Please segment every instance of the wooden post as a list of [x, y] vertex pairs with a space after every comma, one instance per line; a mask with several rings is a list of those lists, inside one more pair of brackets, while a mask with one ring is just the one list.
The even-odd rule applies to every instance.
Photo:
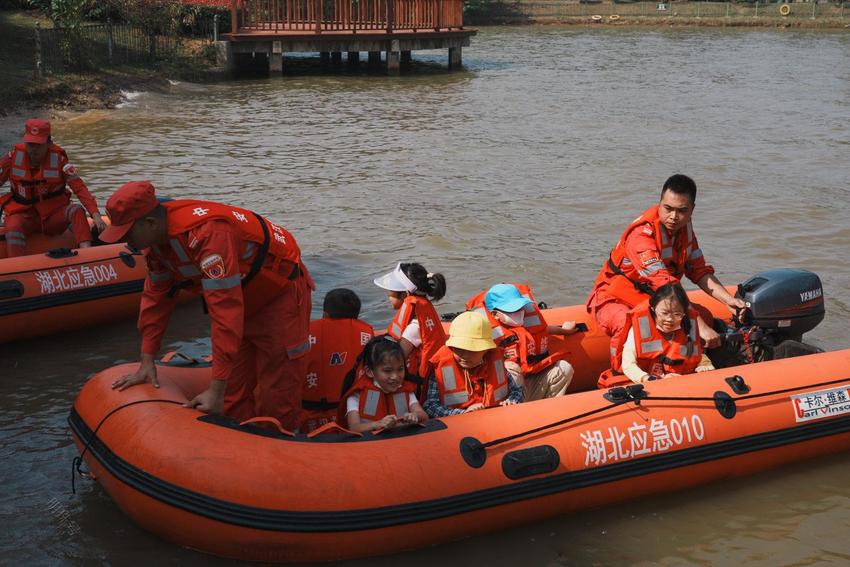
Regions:
[[458, 69], [462, 67], [462, 47], [451, 47], [448, 49], [449, 61], [449, 66], [448, 64], [450, 70]]
[[355, 66], [359, 65], [360, 55], [359, 51], [349, 51], [347, 54], [347, 61], [349, 65]]
[[404, 65], [410, 64], [411, 60], [412, 60], [411, 51], [409, 50], [403, 50], [405, 51], [401, 51], [401, 64]]
[[391, 75], [398, 75], [400, 72], [400, 53], [398, 40], [393, 40], [389, 42], [389, 48], [387, 51], [387, 72]]
[[215, 14], [213, 20], [213, 42], [217, 42], [219, 38], [218, 27], [219, 29], [219, 14]]
[[272, 41], [270, 46], [269, 57], [269, 66], [270, 74], [275, 73], [280, 74], [283, 70], [283, 60], [282, 45], [281, 41]]
[[333, 66], [337, 66], [341, 65], [342, 59], [342, 52], [336, 51], [331, 53], [331, 58]]
[[330, 56], [331, 58], [330, 52], [320, 52], [320, 56], [321, 64], [324, 66], [328, 66], [330, 63]]
[[369, 66], [376, 66], [381, 64], [381, 51], [369, 51], [368, 54], [368, 62]]
[[394, 0], [386, 0], [386, 29], [387, 33], [392, 33], [394, 28]]
[[231, 0], [231, 32], [235, 35], [238, 31], [238, 15], [237, 4], [238, 0]]
[[323, 17], [322, 13], [324, 1], [322, 0], [313, 0], [313, 11], [315, 19], [315, 33], [320, 34]]
[[113, 51], [114, 47], [112, 22], [111, 18], [107, 18], [107, 40], [108, 56], [108, 60], [110, 64], [113, 62]]
[[35, 77], [40, 80], [43, 76], [42, 50], [41, 45], [41, 29], [40, 22], [36, 20], [35, 27]]

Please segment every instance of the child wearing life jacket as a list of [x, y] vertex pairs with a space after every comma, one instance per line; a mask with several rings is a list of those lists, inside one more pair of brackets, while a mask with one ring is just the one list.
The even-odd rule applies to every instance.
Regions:
[[415, 383], [405, 379], [407, 374], [403, 349], [395, 340], [385, 336], [379, 336], [374, 338], [365, 346], [357, 368], [349, 373], [343, 386], [344, 394], [342, 398], [345, 405], [340, 408], [339, 421], [346, 424], [347, 428], [359, 433], [381, 429], [389, 429], [410, 424], [425, 423], [428, 419], [415, 394]]
[[476, 309], [488, 316], [496, 344], [505, 349], [505, 366], [517, 384], [523, 388], [525, 402], [564, 395], [574, 374], [574, 369], [565, 358], [565, 354], [561, 352], [550, 353], [548, 343], [550, 335], [569, 335], [576, 332], [576, 321], [565, 321], [562, 326], [548, 325], [533, 299], [533, 294], [528, 286], [520, 284], [498, 284], [474, 297], [467, 304], [467, 309]]
[[657, 289], [650, 298], [633, 308], [628, 315], [625, 326], [616, 339], [617, 345], [616, 353], [612, 358], [612, 368], [602, 373], [598, 383], [600, 389], [664, 378], [669, 378], [691, 373], [713, 370], [713, 365], [704, 353], [697, 323], [698, 312], [693, 308], [686, 293], [679, 284], [665, 284]]
[[375, 335], [371, 325], [358, 319], [362, 302], [354, 291], [339, 287], [326, 293], [323, 304], [323, 318], [310, 322], [310, 338], [311, 348], [308, 354], [308, 370], [302, 390], [301, 432], [310, 432], [329, 422], [336, 421], [342, 385], [347, 373], [355, 367], [358, 358], [364, 347]]
[[441, 273], [430, 273], [419, 263], [399, 263], [394, 270], [374, 280], [375, 284], [388, 292], [389, 303], [397, 313], [387, 329], [387, 334], [399, 342], [404, 352], [410, 379], [418, 382], [420, 386], [418, 392], [421, 397], [427, 392], [427, 385], [423, 383], [431, 373], [430, 358], [445, 344], [446, 336], [438, 314], [432, 303], [444, 297], [446, 290], [446, 281]]
[[483, 314], [469, 310], [457, 316], [451, 324], [448, 339], [431, 360], [434, 366], [434, 373], [429, 381], [425, 410], [430, 417], [446, 417], [498, 406], [512, 405], [523, 401], [523, 392], [505, 368], [503, 353], [493, 341], [490, 323]]

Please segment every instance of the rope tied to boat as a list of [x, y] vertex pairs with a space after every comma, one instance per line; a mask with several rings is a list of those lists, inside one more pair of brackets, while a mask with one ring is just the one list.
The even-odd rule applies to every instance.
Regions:
[[123, 409], [136, 405], [147, 403], [166, 403], [182, 405], [182, 402], [176, 400], [162, 399], [147, 399], [143, 400], [138, 400], [124, 404], [115, 408], [105, 415], [94, 429], [79, 455], [72, 460], [72, 472], [71, 477], [72, 493], [76, 494], [75, 484], [76, 474], [83, 478], [90, 478], [90, 472], [82, 470], [82, 459], [88, 450], [92, 442], [96, 439], [98, 431], [108, 418]]
[[[460, 443], [460, 453], [464, 460], [473, 468], [480, 468], [487, 461], [486, 449], [582, 419], [630, 402], [638, 406], [647, 401], [713, 402], [720, 414], [728, 419], [734, 418], [736, 414], [736, 401], [754, 399], [849, 382], [850, 377], [838, 379], [753, 394], [749, 393], [733, 398], [725, 392], [719, 391], [712, 396], [653, 396], [646, 392], [642, 383], [612, 388], [602, 395], [609, 403], [589, 411], [507, 436], [486, 442], [482, 442], [474, 437], [464, 437]], [[749, 390], [742, 377], [737, 375], [725, 379], [736, 394]]]

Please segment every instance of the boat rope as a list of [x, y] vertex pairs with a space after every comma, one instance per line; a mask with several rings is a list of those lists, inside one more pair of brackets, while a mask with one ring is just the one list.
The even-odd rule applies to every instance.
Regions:
[[[608, 393], [613, 401], [608, 404], [586, 412], [528, 430], [480, 444], [480, 449], [486, 450], [488, 448], [559, 426], [602, 412], [630, 401], [639, 406], [643, 401], [692, 401], [717, 403], [718, 398], [713, 396], [652, 396], [645, 393], [641, 383], [626, 387], [612, 388]], [[777, 395], [807, 389], [847, 382], [850, 378], [843, 378], [823, 382], [798, 386], [755, 394], [748, 394], [737, 397], [733, 401], [745, 400]]]
[[146, 399], [142, 400], [138, 400], [124, 404], [115, 408], [103, 417], [92, 433], [89, 438], [85, 443], [83, 449], [80, 454], [73, 459], [72, 464], [72, 472], [71, 477], [72, 493], [76, 495], [75, 484], [75, 473], [84, 478], [88, 478], [90, 473], [82, 470], [82, 458], [88, 450], [91, 444], [96, 438], [98, 431], [108, 418], [122, 409], [136, 405], [147, 403], [166, 403], [182, 405], [182, 402], [176, 400], [162, 399]]

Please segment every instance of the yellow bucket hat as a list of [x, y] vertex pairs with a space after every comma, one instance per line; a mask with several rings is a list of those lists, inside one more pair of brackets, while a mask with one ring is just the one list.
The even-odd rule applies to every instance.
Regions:
[[497, 348], [492, 338], [492, 329], [486, 316], [478, 312], [468, 311], [457, 316], [450, 325], [449, 336], [446, 342], [447, 346], [470, 351], [483, 351]]

